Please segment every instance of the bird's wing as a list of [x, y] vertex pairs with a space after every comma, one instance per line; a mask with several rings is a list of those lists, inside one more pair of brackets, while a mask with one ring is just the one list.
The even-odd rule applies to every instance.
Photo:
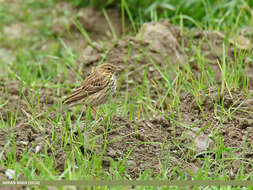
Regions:
[[65, 103], [70, 103], [81, 100], [82, 99], [103, 89], [107, 85], [105, 81], [105, 77], [102, 75], [95, 72], [93, 73], [85, 79], [79, 88], [72, 92], [73, 93], [62, 102]]

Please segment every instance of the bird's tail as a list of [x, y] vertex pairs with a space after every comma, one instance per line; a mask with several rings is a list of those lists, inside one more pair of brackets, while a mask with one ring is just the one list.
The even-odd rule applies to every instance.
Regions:
[[74, 91], [69, 97], [65, 98], [62, 102], [64, 104], [70, 104], [74, 102], [77, 102], [81, 100], [86, 97], [86, 93], [85, 95], [82, 91], [82, 89], [78, 89]]

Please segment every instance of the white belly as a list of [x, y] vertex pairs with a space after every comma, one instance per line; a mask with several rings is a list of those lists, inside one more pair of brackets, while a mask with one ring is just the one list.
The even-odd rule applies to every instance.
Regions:
[[114, 81], [114, 84], [112, 86], [112, 93], [115, 93], [117, 88], [117, 79], [115, 75], [112, 75], [111, 78], [112, 81]]

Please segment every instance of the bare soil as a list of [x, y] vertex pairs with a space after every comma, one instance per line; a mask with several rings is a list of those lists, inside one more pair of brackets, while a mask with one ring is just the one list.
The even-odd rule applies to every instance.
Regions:
[[[97, 153], [102, 157], [104, 170], [108, 172], [112, 160], [118, 161], [127, 158], [124, 164], [126, 168], [125, 175], [132, 178], [136, 178], [145, 170], [153, 171], [154, 176], [165, 170], [164, 166], [165, 162], [168, 167], [167, 176], [172, 179], [177, 176], [177, 171], [170, 170], [176, 166], [190, 177], [190, 173], [196, 173], [203, 165], [206, 157], [211, 157], [214, 161], [211, 170], [217, 170], [220, 164], [219, 157], [227, 158], [227, 174], [232, 180], [237, 173], [242, 161], [248, 173], [253, 171], [251, 162], [253, 158], [253, 116], [246, 111], [253, 111], [253, 97], [247, 97], [239, 90], [229, 92], [225, 90], [223, 94], [218, 94], [214, 88], [201, 93], [200, 100], [183, 91], [180, 98], [180, 113], [173, 109], [164, 116], [159, 114], [151, 118], [130, 121], [126, 118], [112, 117], [110, 121], [110, 128], [106, 129], [104, 123], [102, 126], [89, 129], [84, 125], [80, 125], [81, 132], [87, 138], [87, 142], [94, 143], [93, 136], [98, 137], [95, 141], [97, 149], [88, 143], [86, 147], [79, 146], [81, 151], [85, 150], [91, 154]], [[188, 56], [197, 52], [193, 49], [185, 48], [191, 46], [200, 47], [197, 51], [206, 57], [208, 63], [215, 74], [215, 79], [221, 83], [221, 74], [218, 62], [221, 63], [222, 51], [222, 45], [224, 37], [221, 33], [209, 31], [190, 31], [180, 32], [179, 28], [174, 26], [167, 20], [162, 20], [156, 23], [145, 23], [136, 36], [127, 36], [116, 41], [110, 41], [103, 46], [98, 42], [95, 47], [87, 46], [83, 51], [80, 61], [84, 78], [90, 71], [91, 67], [95, 66], [106, 52], [106, 61], [123, 67], [128, 78], [122, 82], [120, 92], [124, 94], [127, 84], [132, 91], [135, 84], [142, 84], [144, 70], [151, 85], [155, 81], [162, 81], [161, 75], [155, 68], [154, 62], [163, 68], [169, 70], [170, 63], [182, 69], [187, 62], [191, 62], [192, 69], [196, 71], [196, 77], [200, 71], [196, 60], [189, 60]], [[34, 94], [30, 88], [21, 85], [20, 81], [9, 81], [1, 80], [0, 84], [2, 101], [6, 104], [0, 108], [0, 118], [11, 126], [10, 130], [0, 129], [0, 152], [4, 152], [3, 159], [15, 146], [17, 162], [25, 151], [35, 154], [45, 150], [48, 156], [55, 154], [55, 164], [58, 171], [64, 171], [67, 149], [63, 147], [60, 141], [52, 141], [53, 135], [60, 139], [65, 130], [59, 125], [52, 122], [57, 116], [58, 110], [50, 109], [53, 105], [58, 103], [65, 92], [61, 91], [58, 95], [46, 88], [42, 88], [39, 94]], [[105, 25], [105, 20], [102, 13], [96, 13], [94, 19], [87, 20], [93, 10], [89, 8], [84, 14], [80, 14], [81, 22], [91, 34], [93, 39], [103, 39], [106, 35], [111, 37], [109, 25], [103, 33], [101, 27]], [[235, 57], [233, 49], [234, 44], [245, 53], [249, 50], [247, 38], [240, 44], [233, 41], [227, 42], [232, 46], [227, 50], [228, 58], [234, 63]], [[218, 120], [216, 116], [220, 115], [214, 105], [221, 106], [222, 102], [228, 112], [224, 114], [223, 120]], [[163, 94], [164, 88], [151, 87], [151, 96], [154, 102], [158, 102], [157, 91]], [[253, 88], [252, 84], [253, 63], [243, 60], [248, 64], [249, 88]], [[60, 77], [51, 81], [56, 83], [60, 81], [70, 85], [77, 78], [73, 76], [64, 82]], [[117, 36], [122, 33], [120, 20], [112, 20], [115, 25]], [[232, 148], [221, 153], [218, 150], [222, 143], [227, 147]], [[239, 104], [240, 108], [235, 114], [230, 115]], [[80, 137], [77, 132], [72, 132], [77, 141]], [[230, 160], [232, 154], [242, 159]], [[13, 114], [17, 114], [17, 121], [12, 121]], [[118, 14], [112, 10], [107, 13], [114, 15]], [[32, 118], [33, 114], [38, 118], [35, 122]], [[76, 118], [72, 116], [72, 122], [76, 123]], [[55, 27], [56, 33], [62, 30]], [[75, 31], [74, 26], [70, 25], [71, 30]], [[171, 70], [171, 79], [175, 75]], [[111, 18], [119, 18], [117, 15]], [[31, 112], [36, 109], [36, 113]]]
[[[139, 174], [146, 169], [153, 170], [153, 176], [164, 170], [161, 163], [167, 163], [169, 168], [176, 166], [187, 174], [191, 172], [195, 173], [200, 169], [206, 156], [210, 156], [215, 160], [218, 154], [216, 151], [220, 144], [215, 144], [221, 136], [222, 142], [227, 147], [235, 148], [232, 153], [224, 151], [221, 156], [228, 157], [232, 154], [238, 156], [242, 160], [236, 160], [236, 162], [243, 162], [248, 169], [248, 172], [253, 172], [249, 161], [253, 159], [252, 144], [253, 132], [252, 128], [253, 120], [253, 116], [244, 112], [239, 111], [231, 117], [224, 116], [224, 121], [217, 120], [214, 110], [214, 101], [221, 101], [215, 93], [211, 92], [201, 104], [204, 110], [200, 110], [198, 104], [193, 96], [189, 94], [183, 94], [181, 98], [181, 104], [180, 109], [182, 114], [173, 119], [177, 119], [185, 125], [178, 123], [174, 123], [170, 118], [170, 112], [167, 117], [159, 115], [149, 119], [144, 119], [136, 121], [130, 121], [126, 118], [120, 118], [113, 116], [111, 120], [110, 128], [106, 131], [105, 124], [99, 127], [94, 127], [94, 129], [89, 129], [84, 125], [80, 125], [80, 132], [84, 134], [88, 143], [87, 147], [80, 147], [80, 151], [83, 149], [91, 153], [97, 153], [103, 160], [103, 166], [105, 170], [109, 172], [110, 158], [116, 161], [128, 157], [125, 163], [126, 169], [126, 175], [130, 175], [133, 178], [138, 177]], [[24, 152], [38, 153], [46, 148], [48, 156], [55, 154], [55, 165], [59, 172], [64, 170], [66, 154], [67, 150], [61, 144], [59, 139], [58, 143], [53, 142], [53, 148], [47, 145], [52, 143], [51, 139], [54, 131], [56, 132], [56, 138], [61, 139], [64, 129], [58, 125], [54, 125], [51, 121], [55, 119], [57, 110], [52, 110], [46, 118], [45, 123], [41, 115], [41, 127], [36, 128], [32, 125], [31, 114], [22, 99], [17, 97], [19, 90], [18, 83], [16, 86], [12, 83], [5, 83], [5, 86], [14, 86], [9, 92], [9, 97], [11, 100], [1, 112], [1, 117], [4, 121], [9, 122], [11, 117], [11, 113], [15, 113], [15, 109], [14, 105], [20, 103], [20, 107], [18, 111], [18, 118], [14, 127], [7, 130], [0, 130], [0, 149], [4, 151], [4, 155], [12, 151], [13, 146], [15, 146], [17, 160], [19, 160]], [[244, 95], [232, 91], [232, 99], [227, 91], [223, 97], [224, 105], [227, 109], [232, 109], [242, 102], [240, 100], [245, 99]], [[232, 168], [227, 168], [228, 174], [232, 179], [238, 170], [239, 163], [228, 165]], [[41, 100], [41, 110], [46, 109], [55, 102], [49, 101], [52, 97], [48, 94], [47, 99]], [[251, 96], [242, 106], [243, 110], [252, 110], [253, 104], [253, 99]], [[172, 178], [176, 177], [176, 173], [168, 171], [168, 177]], [[76, 131], [72, 134], [78, 140], [80, 137]], [[213, 169], [217, 169], [220, 163], [215, 163]], [[96, 142], [92, 141], [92, 137], [97, 137]], [[97, 148], [91, 148], [94, 142]], [[208, 149], [212, 153], [204, 154]], [[73, 124], [77, 118], [73, 117]], [[198, 126], [191, 126], [197, 122]], [[222, 121], [223, 126], [219, 127]], [[6, 144], [11, 145], [5, 148]], [[103, 149], [106, 143], [106, 150]], [[187, 125], [192, 127], [186, 128]]]

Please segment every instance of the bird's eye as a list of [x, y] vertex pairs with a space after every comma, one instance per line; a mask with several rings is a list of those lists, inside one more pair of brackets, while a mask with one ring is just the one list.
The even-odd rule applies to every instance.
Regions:
[[111, 71], [110, 70], [112, 69], [108, 67], [107, 70]]

